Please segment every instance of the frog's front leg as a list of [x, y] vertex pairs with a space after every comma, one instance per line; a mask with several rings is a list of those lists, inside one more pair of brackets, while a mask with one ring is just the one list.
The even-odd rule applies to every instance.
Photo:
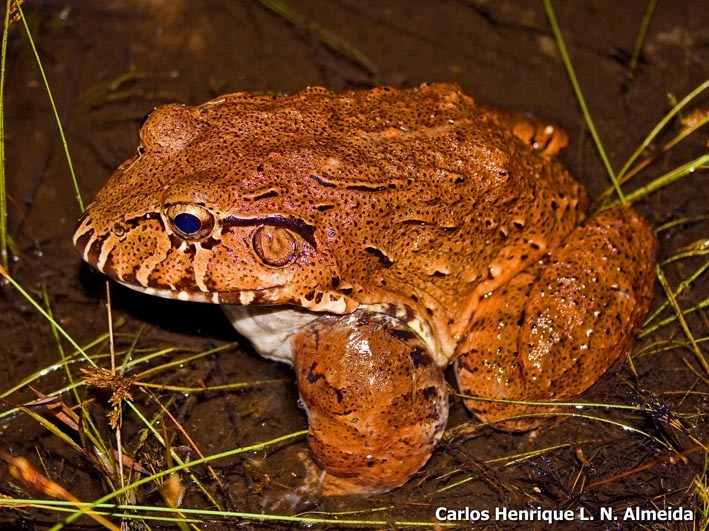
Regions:
[[448, 413], [447, 389], [442, 369], [436, 366], [422, 341], [402, 322], [389, 316], [358, 310], [352, 314], [341, 316], [323, 316], [293, 336], [294, 365], [301, 397], [307, 409], [309, 424], [309, 445], [315, 461], [324, 471], [323, 492], [329, 494], [374, 493], [389, 490], [403, 484], [426, 463], [445, 429]]
[[[654, 257], [657, 243], [652, 228], [631, 208], [615, 208], [601, 212], [575, 229], [545, 262], [522, 272], [503, 287], [481, 300], [467, 334], [460, 346], [455, 368], [459, 388], [465, 395], [494, 399], [526, 401], [559, 401], [571, 398], [585, 391], [605, 372], [628, 354], [651, 301], [654, 279]], [[471, 399], [466, 399], [466, 406], [478, 417], [508, 431], [524, 431], [538, 426], [550, 412], [550, 408]]]

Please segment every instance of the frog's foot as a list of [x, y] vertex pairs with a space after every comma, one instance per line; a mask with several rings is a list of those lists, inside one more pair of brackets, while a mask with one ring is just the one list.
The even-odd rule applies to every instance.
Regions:
[[459, 348], [459, 356], [455, 365], [458, 384], [462, 393], [483, 399], [467, 398], [466, 405], [477, 417], [507, 431], [523, 431], [537, 427], [554, 408], [484, 400], [559, 401], [571, 398], [585, 391], [610, 368], [627, 355], [650, 305], [654, 280], [654, 259], [657, 243], [651, 227], [631, 208], [613, 208], [590, 218], [571, 233], [560, 247], [552, 252], [542, 270], [528, 269], [483, 300], [478, 307], [469, 331]]
[[568, 145], [569, 139], [567, 133], [559, 126], [550, 122], [546, 122], [529, 115], [518, 115], [516, 121], [512, 127], [512, 133], [525, 143], [530, 145], [534, 150], [546, 156], [555, 156]]
[[315, 461], [322, 469], [323, 493], [330, 495], [383, 492], [402, 485], [426, 463], [444, 431], [448, 414], [447, 388], [442, 369], [435, 365], [421, 340], [402, 322], [389, 316], [359, 311], [343, 316], [324, 316], [293, 336], [294, 363], [299, 389], [309, 417], [309, 444]]

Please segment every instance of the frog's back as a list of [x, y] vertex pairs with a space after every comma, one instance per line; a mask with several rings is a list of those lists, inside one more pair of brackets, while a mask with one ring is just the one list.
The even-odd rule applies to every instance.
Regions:
[[515, 115], [479, 105], [453, 85], [426, 85], [405, 91], [385, 88], [336, 94], [321, 88], [311, 88], [289, 97], [230, 95], [201, 107], [211, 114], [223, 104], [227, 128], [240, 138], [238, 151], [253, 153], [241, 158], [260, 168], [263, 178], [240, 180], [241, 194], [251, 186], [251, 197], [258, 195], [264, 199], [241, 205], [242, 210], [285, 212], [313, 225], [333, 247], [342, 273], [339, 288], [359, 302], [408, 319], [418, 315], [431, 327], [431, 335], [440, 339], [444, 358], [452, 355], [457, 334], [470, 318], [478, 299], [546, 252], [581, 220], [586, 201], [584, 192], [555, 159], [541, 155], [511, 132]]

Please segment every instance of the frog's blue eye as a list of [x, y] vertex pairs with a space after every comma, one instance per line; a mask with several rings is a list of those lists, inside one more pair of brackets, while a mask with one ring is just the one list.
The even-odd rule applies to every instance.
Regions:
[[215, 225], [215, 217], [208, 209], [200, 205], [188, 203], [178, 203], [167, 206], [164, 212], [168, 222], [174, 233], [186, 240], [197, 240], [204, 239], [211, 235]]
[[175, 227], [179, 229], [183, 234], [189, 235], [198, 232], [201, 227], [201, 223], [199, 218], [193, 214], [187, 213], [182, 213], [177, 215], [174, 219], [174, 223]]

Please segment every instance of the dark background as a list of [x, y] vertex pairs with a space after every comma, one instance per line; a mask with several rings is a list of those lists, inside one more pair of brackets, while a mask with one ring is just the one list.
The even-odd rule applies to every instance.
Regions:
[[[174, 0], [84, 2], [27, 1], [25, 13], [55, 99], [84, 201], [90, 200], [116, 166], [135, 152], [140, 118], [156, 105], [173, 101], [197, 104], [229, 91], [269, 91], [291, 93], [315, 84], [337, 90], [387, 84], [399, 87], [435, 81], [456, 82], [479, 101], [555, 119], [570, 132], [571, 142], [563, 160], [595, 198], [611, 184], [588, 134], [540, 1], [291, 0], [301, 20], [295, 25], [253, 0], [195, 2]], [[224, 487], [220, 489], [202, 468], [196, 473], [224, 507], [237, 511], [285, 514], [307, 509], [354, 512], [349, 519], [433, 521], [438, 506], [578, 508], [681, 505], [702, 511], [692, 481], [706, 482], [701, 466], [706, 456], [691, 438], [705, 440], [707, 377], [681, 329], [672, 323], [649, 335], [637, 344], [632, 361], [602, 380], [583, 400], [641, 406], [644, 411], [586, 410], [644, 433], [581, 417], [522, 436], [478, 429], [457, 399], [453, 399], [449, 434], [425, 469], [403, 488], [378, 497], [320, 500], [307, 494], [291, 495], [304, 474], [297, 455], [306, 449], [305, 440], [216, 462]], [[106, 332], [104, 282], [82, 265], [70, 242], [79, 212], [64, 153], [44, 87], [21, 22], [11, 29], [8, 54], [5, 124], [10, 233], [15, 243], [10, 273], [41, 302], [43, 289], [60, 324], [82, 345]], [[553, 4], [592, 115], [613, 166], [617, 170], [669, 108], [670, 95], [680, 99], [709, 77], [709, 12], [702, 1], [659, 2], [633, 76], [628, 67], [647, 1], [573, 0]], [[258, 358], [247, 348], [235, 347], [158, 373], [145, 380], [193, 387], [275, 379], [279, 382], [228, 391], [159, 394], [206, 455], [269, 439], [306, 428], [290, 368]], [[186, 356], [191, 351], [240, 340], [216, 307], [150, 299], [116, 287], [112, 293], [121, 355], [136, 341], [141, 354], [171, 345], [175, 350], [131, 369], [130, 374]], [[90, 460], [72, 450], [24, 414], [0, 417], [0, 451], [25, 456], [82, 500], [96, 499], [108, 490]], [[0, 392], [61, 359], [49, 324], [10, 286], [0, 290]], [[659, 233], [662, 261], [708, 235], [706, 173], [698, 172], [639, 201], [636, 206], [656, 228], [675, 221]], [[700, 131], [629, 184], [628, 191], [706, 151], [706, 134]], [[40, 529], [61, 518], [57, 513], [0, 509], [0, 522]], [[673, 262], [664, 269], [672, 287], [691, 275], [703, 262], [696, 258]], [[32, 489], [22, 492], [0, 462], [0, 493], [20, 497], [47, 497]], [[55, 370], [31, 384], [46, 395], [67, 385], [64, 370]], [[124, 446], [138, 453], [141, 423], [133, 414], [125, 414]], [[680, 306], [688, 309], [706, 297], [706, 279], [701, 278], [680, 297]], [[186, 507], [203, 508], [211, 506], [186, 477]], [[697, 339], [707, 335], [706, 315], [696, 311], [687, 318]], [[96, 401], [91, 410], [103, 427], [105, 395], [81, 392]], [[138, 504], [163, 504], [155, 489], [139, 490]], [[136, 390], [136, 403], [148, 416], [157, 411], [154, 402]], [[368, 59], [361, 62], [326, 41], [345, 42]], [[35, 395], [27, 387], [8, 397], [12, 402], [28, 401]], [[670, 462], [670, 446], [687, 455]], [[662, 139], [667, 140], [680, 128], [675, 122]], [[705, 94], [696, 103], [706, 110], [709, 100]], [[658, 285], [655, 308], [663, 301]], [[105, 342], [91, 352], [107, 352]], [[175, 434], [174, 447], [186, 442]], [[604, 485], [593, 484], [620, 474]]]

